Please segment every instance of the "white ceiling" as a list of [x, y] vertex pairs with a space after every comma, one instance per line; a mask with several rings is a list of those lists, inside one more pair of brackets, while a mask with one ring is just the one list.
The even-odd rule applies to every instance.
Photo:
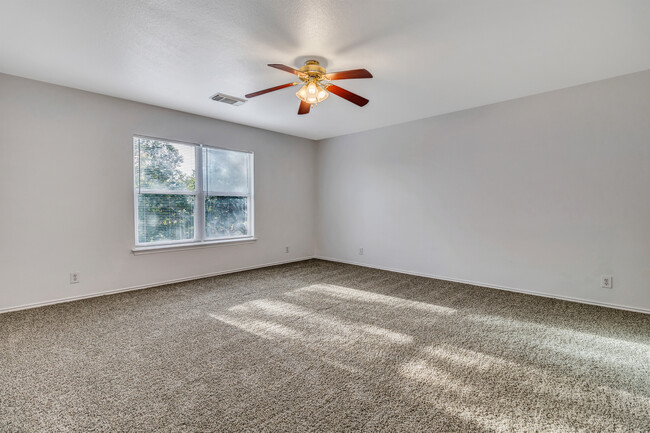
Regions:
[[[635, 72], [650, 69], [650, 0], [402, 0], [321, 0], [315, 1], [259, 0], [255, 1], [121, 0], [0, 0], [0, 72], [21, 76], [314, 139], [320, 139], [418, 119]], [[336, 84], [371, 100], [363, 109], [333, 95], [306, 116], [297, 116], [296, 87], [253, 98], [239, 108], [214, 102], [208, 98], [218, 91], [235, 96], [293, 81], [295, 76], [266, 66], [270, 62], [300, 67], [299, 60], [311, 54], [326, 58], [328, 71], [365, 68], [375, 75], [373, 79], [340, 81]]]

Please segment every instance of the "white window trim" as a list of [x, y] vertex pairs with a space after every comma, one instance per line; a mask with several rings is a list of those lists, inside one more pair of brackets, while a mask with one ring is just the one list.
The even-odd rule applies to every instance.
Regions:
[[[194, 191], [173, 191], [135, 188], [136, 174], [132, 167], [133, 174], [134, 224], [134, 235], [135, 243], [132, 251], [134, 255], [168, 252], [202, 248], [250, 243], [257, 240], [254, 235], [254, 152], [181, 141], [135, 134], [131, 140], [138, 138], [194, 146], [195, 150], [196, 179]], [[191, 240], [167, 241], [144, 243], [138, 243], [138, 197], [139, 193], [148, 193], [172, 195], [194, 195], [195, 199], [194, 224], [194, 230], [195, 238]], [[206, 193], [203, 188], [203, 153], [204, 148], [246, 153], [250, 155], [249, 162], [249, 194], [225, 193], [211, 191]], [[249, 235], [236, 237], [222, 238], [205, 238], [205, 198], [216, 196], [235, 196], [248, 197], [248, 213]], [[132, 165], [135, 157], [135, 152], [132, 157]]]
[[165, 244], [141, 246], [132, 248], [133, 255], [151, 254], [198, 249], [244, 244], [253, 243], [258, 239], [253, 237], [243, 237], [241, 238], [230, 238], [222, 240], [206, 241], [199, 242], [197, 241], [189, 243], [182, 241], [182, 243], [172, 244], [167, 243]]

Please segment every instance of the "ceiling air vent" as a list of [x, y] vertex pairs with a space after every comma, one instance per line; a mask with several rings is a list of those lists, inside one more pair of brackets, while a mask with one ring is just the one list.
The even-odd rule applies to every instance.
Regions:
[[246, 100], [227, 95], [220, 93], [218, 93], [211, 97], [212, 100], [236, 106], [240, 106], [246, 102]]

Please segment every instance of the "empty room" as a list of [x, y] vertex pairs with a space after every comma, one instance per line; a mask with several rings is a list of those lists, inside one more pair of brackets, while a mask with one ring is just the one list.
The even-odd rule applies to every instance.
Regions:
[[81, 432], [650, 432], [650, 2], [646, 0], [376, 0], [342, 1], [238, 0], [0, 0], [0, 433]]

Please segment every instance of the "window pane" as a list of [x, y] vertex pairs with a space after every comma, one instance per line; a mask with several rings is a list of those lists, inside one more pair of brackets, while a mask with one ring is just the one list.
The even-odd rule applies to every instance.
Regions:
[[205, 169], [204, 178], [204, 187], [207, 192], [218, 193], [248, 194], [249, 190], [249, 162], [250, 154], [242, 152], [224, 150], [220, 149], [204, 148], [204, 165]]
[[138, 194], [138, 242], [142, 243], [166, 241], [189, 240], [194, 240], [194, 206], [195, 200], [193, 195]]
[[135, 187], [141, 190], [160, 190], [195, 191], [195, 146], [191, 145], [173, 143], [151, 139], [136, 138], [134, 140], [134, 151]]
[[248, 219], [248, 201], [247, 197], [232, 196], [208, 196], [205, 201], [205, 224], [206, 238], [219, 238], [245, 236], [249, 234]]

